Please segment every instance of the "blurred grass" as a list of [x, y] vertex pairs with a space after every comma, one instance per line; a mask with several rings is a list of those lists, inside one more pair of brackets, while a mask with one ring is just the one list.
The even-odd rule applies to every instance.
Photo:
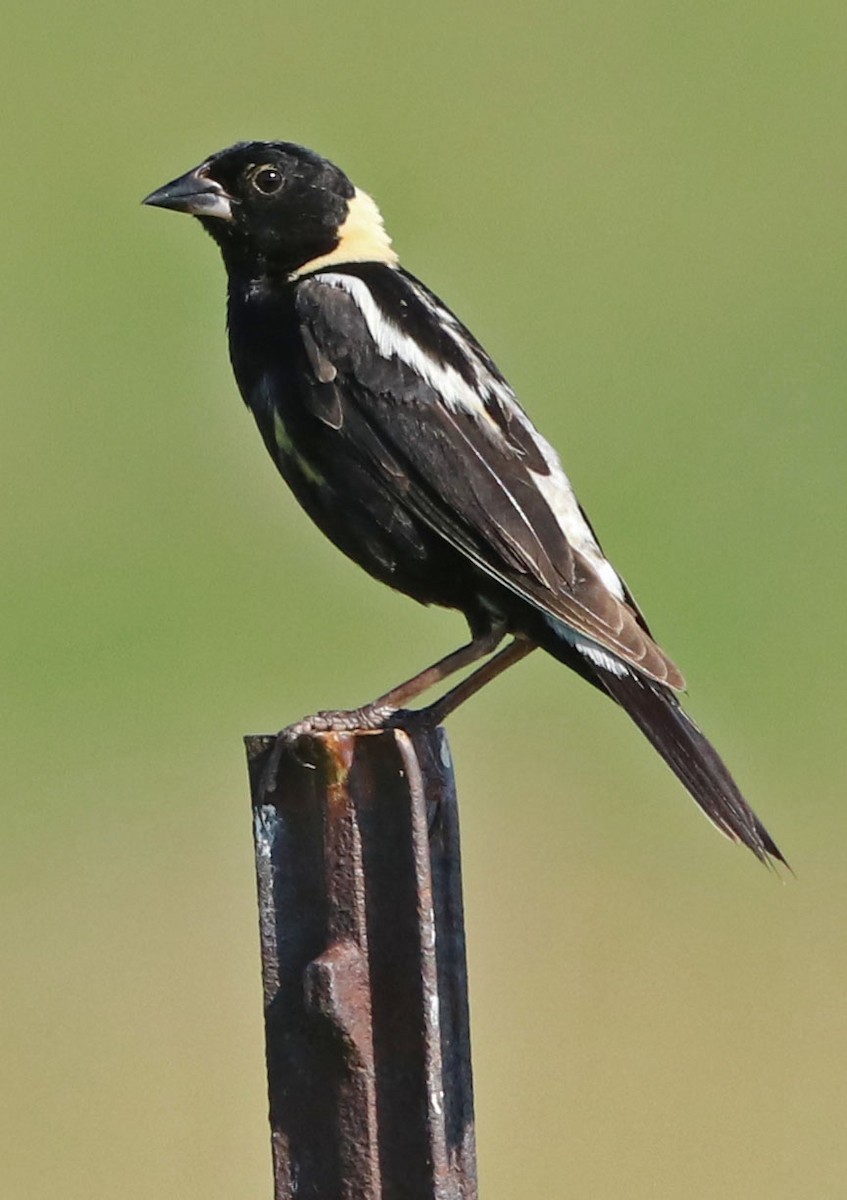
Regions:
[[6, 174], [0, 336], [5, 385], [0, 450], [3, 826], [0, 1192], [11, 1199], [268, 1196], [259, 990], [241, 732], [274, 728], [320, 705], [357, 703], [452, 646], [462, 632], [455, 616], [425, 611], [376, 587], [317, 537], [277, 480], [230, 380], [223, 335], [223, 274], [212, 247], [190, 223], [137, 208], [149, 189], [237, 137], [292, 137], [331, 155], [379, 199], [405, 262], [458, 309], [493, 352], [564, 459], [605, 543], [692, 684], [692, 709], [716, 738], [799, 873], [783, 888], [712, 834], [620, 715], [552, 663], [530, 660], [455, 717], [451, 729], [462, 794], [482, 1192], [487, 1196], [801, 1197], [843, 1194], [845, 991], [843, 588], [845, 390], [845, 11], [834, 2], [681, 6], [663, 2], [508, 5], [209, 6], [151, 3], [9, 8], [0, 52]]

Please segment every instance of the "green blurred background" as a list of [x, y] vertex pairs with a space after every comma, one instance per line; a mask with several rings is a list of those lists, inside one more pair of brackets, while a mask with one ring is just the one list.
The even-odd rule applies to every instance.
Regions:
[[3, 109], [2, 338], [2, 738], [0, 1192], [5, 1200], [269, 1197], [270, 1185], [254, 892], [242, 732], [271, 730], [316, 707], [360, 703], [456, 644], [465, 631], [456, 615], [424, 610], [370, 582], [317, 535], [282, 487], [234, 390], [224, 345], [223, 272], [213, 246], [189, 220], [139, 208], [143, 194], [236, 138], [283, 137], [319, 148], [378, 198], [405, 263], [447, 299], [489, 347], [564, 460], [608, 549], [691, 682], [691, 709], [715, 738], [798, 873], [783, 885], [714, 833], [622, 714], [549, 659], [524, 663], [450, 721], [462, 806], [481, 1184], [483, 1197], [795, 1198], [847, 1196], [844, 587], [845, 298], [847, 12], [840, 0], [650, 2], [351, 4], [48, 3], [6, 7], [0, 80]]

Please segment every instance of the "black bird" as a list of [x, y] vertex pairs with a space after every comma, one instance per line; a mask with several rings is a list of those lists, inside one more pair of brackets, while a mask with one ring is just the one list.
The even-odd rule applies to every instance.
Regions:
[[684, 688], [683, 675], [658, 646], [631, 594], [605, 556], [551, 445], [536, 430], [496, 366], [465, 326], [429, 289], [400, 266], [375, 203], [331, 162], [300, 146], [284, 142], [248, 142], [225, 149], [148, 196], [145, 203], [194, 215], [219, 245], [227, 272], [229, 347], [236, 380], [272, 458], [302, 506], [336, 546], [378, 579], [426, 604], [438, 604], [463, 611], [471, 629], [470, 643], [368, 705], [347, 714], [319, 714], [309, 727], [378, 727], [430, 686], [495, 651], [508, 633], [514, 640], [427, 710], [438, 720], [506, 667], [540, 646], [623, 706], [717, 827], [766, 862], [784, 857], [741, 794], [717, 752], [682, 709], [674, 693]]

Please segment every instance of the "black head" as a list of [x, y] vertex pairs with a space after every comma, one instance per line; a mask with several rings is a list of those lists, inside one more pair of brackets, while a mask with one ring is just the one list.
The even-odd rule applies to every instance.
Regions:
[[298, 145], [282, 142], [248, 142], [235, 145], [210, 157], [197, 167], [149, 195], [143, 203], [193, 214], [220, 246], [228, 269], [293, 274], [299, 269], [338, 250], [355, 225], [357, 244], [362, 242], [362, 207], [367, 207], [373, 226], [374, 256], [386, 258], [388, 243], [375, 205], [352, 185], [346, 175], [329, 161]]

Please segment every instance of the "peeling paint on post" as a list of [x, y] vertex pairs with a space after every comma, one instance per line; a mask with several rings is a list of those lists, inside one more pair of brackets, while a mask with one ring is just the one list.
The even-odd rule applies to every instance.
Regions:
[[251, 778], [258, 885], [275, 1200], [306, 1196], [331, 1200], [475, 1200], [477, 1194], [465, 950], [456, 793], [445, 731], [411, 727], [377, 732], [324, 733], [300, 737], [293, 746], [262, 735], [246, 739]]

